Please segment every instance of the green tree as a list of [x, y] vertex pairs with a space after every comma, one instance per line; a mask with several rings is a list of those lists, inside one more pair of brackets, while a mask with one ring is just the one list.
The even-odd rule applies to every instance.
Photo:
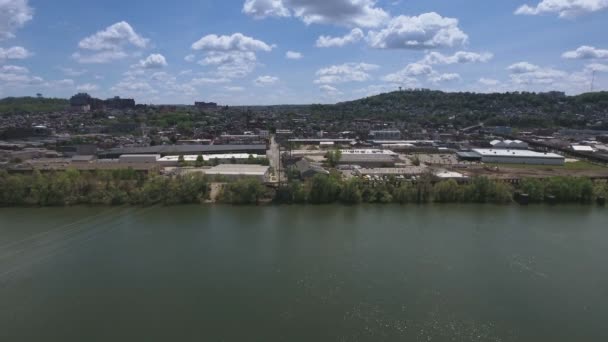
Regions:
[[489, 203], [504, 204], [512, 201], [512, 189], [506, 183], [493, 181], [485, 177], [477, 177], [472, 180], [471, 184], [467, 185], [464, 191], [464, 200], [468, 202], [479, 203]]
[[454, 203], [458, 202], [462, 200], [462, 192], [461, 188], [455, 180], [451, 179], [446, 181], [442, 181], [436, 184], [433, 189], [433, 198], [435, 202], [440, 203]]
[[521, 193], [528, 194], [531, 202], [539, 203], [543, 201], [545, 197], [545, 184], [542, 180], [531, 178], [526, 178], [521, 181], [520, 187]]
[[342, 151], [338, 149], [336, 150], [327, 152], [327, 154], [326, 156], [328, 164], [332, 167], [336, 167], [339, 163], [341, 161], [342, 155]]
[[429, 173], [421, 175], [415, 183], [416, 197], [416, 202], [420, 204], [421, 203], [427, 203], [431, 201], [433, 192], [433, 175]]
[[411, 203], [416, 201], [417, 191], [411, 183], [407, 182], [403, 182], [401, 185], [394, 190], [393, 197], [394, 201], [401, 204]]
[[245, 178], [232, 183], [227, 184], [224, 188], [220, 196], [220, 202], [240, 205], [251, 204], [259, 204], [261, 200], [267, 196], [268, 192], [266, 187], [258, 180], [254, 178]]
[[199, 154], [196, 160], [195, 165], [198, 168], [202, 167], [203, 165], [204, 167], [204, 160], [203, 156]]
[[315, 204], [323, 204], [334, 203], [337, 199], [339, 195], [340, 191], [340, 187], [339, 182], [334, 176], [328, 176], [320, 174], [314, 176], [311, 182], [310, 188], [309, 199], [310, 203]]
[[360, 181], [356, 178], [351, 179], [345, 182], [340, 193], [340, 202], [347, 204], [357, 204], [361, 203], [362, 199], [362, 195], [360, 189]]

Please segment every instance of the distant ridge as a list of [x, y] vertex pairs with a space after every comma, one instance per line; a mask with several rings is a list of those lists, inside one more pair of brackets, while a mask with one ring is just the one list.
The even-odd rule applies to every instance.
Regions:
[[426, 90], [405, 90], [381, 94], [357, 100], [339, 103], [332, 105], [315, 105], [311, 107], [313, 113], [325, 116], [329, 115], [344, 118], [404, 119], [423, 116], [429, 120], [442, 121], [452, 120], [466, 122], [483, 122], [487, 121], [491, 124], [511, 124], [509, 118], [523, 118], [533, 124], [535, 120], [541, 127], [548, 123], [543, 121], [553, 121], [554, 125], [559, 125], [561, 120], [574, 120], [576, 114], [587, 116], [603, 116], [608, 115], [608, 92], [587, 93], [574, 96], [568, 96], [560, 92], [537, 93], [525, 92], [495, 93], [472, 93], [468, 92], [448, 93], [440, 91]]

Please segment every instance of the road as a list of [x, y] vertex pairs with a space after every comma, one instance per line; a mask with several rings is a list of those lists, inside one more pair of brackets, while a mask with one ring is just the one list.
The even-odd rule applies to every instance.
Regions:
[[284, 172], [283, 173], [284, 169], [281, 164], [280, 145], [276, 142], [274, 134], [270, 140], [270, 148], [268, 152], [268, 156], [270, 165], [275, 171], [275, 176], [271, 178], [271, 182], [279, 182], [279, 170], [281, 170], [280, 179], [282, 182], [286, 180], [286, 176]]

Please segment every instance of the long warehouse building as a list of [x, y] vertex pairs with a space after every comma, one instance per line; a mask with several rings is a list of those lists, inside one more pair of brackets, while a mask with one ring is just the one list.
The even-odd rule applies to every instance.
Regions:
[[511, 164], [549, 165], [561, 166], [565, 165], [565, 157], [554, 153], [543, 153], [526, 150], [515, 150], [493, 149], [474, 149], [473, 152], [480, 155], [482, 163]]
[[116, 148], [98, 153], [101, 158], [118, 158], [124, 155], [161, 155], [161, 157], [175, 155], [188, 155], [211, 154], [226, 154], [241, 153], [259, 155], [266, 155], [267, 146], [263, 144], [257, 145], [164, 145], [144, 147]]

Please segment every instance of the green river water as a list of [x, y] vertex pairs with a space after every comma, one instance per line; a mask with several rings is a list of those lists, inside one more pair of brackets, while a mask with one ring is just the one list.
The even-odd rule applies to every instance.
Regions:
[[392, 206], [194, 207], [27, 209], [0, 209], [0, 341], [180, 341], [518, 341], [547, 342], [608, 341], [608, 209], [581, 206], [537, 207], [456, 205], [431, 206]]

